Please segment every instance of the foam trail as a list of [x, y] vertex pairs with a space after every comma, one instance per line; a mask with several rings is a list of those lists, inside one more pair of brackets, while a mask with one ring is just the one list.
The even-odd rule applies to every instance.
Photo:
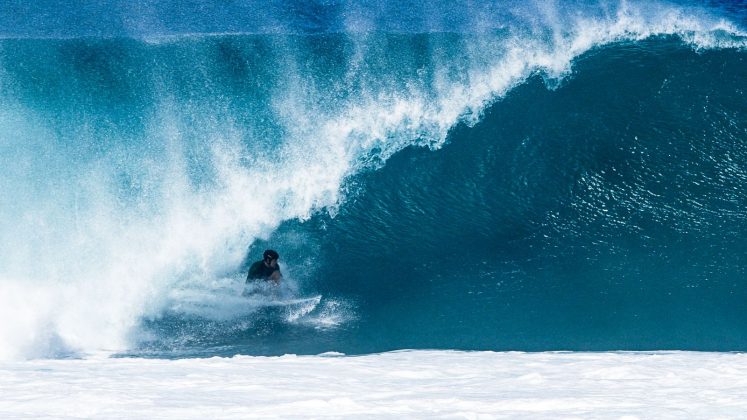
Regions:
[[[348, 55], [341, 64], [322, 67], [331, 54], [308, 52], [310, 41], [293, 37], [266, 41], [272, 63], [283, 69], [260, 81], [253, 79], [252, 67], [231, 61], [238, 53], [225, 39], [177, 38], [158, 45], [129, 40], [99, 69], [92, 71], [97, 51], [113, 47], [115, 40], [92, 45], [49, 41], [50, 57], [82, 57], [80, 62], [55, 63], [53, 58], [31, 65], [33, 71], [4, 72], [3, 85], [2, 152], [6, 169], [0, 240], [4, 245], [0, 258], [2, 318], [14, 320], [0, 325], [0, 359], [127, 349], [140, 318], [156, 316], [168, 305], [170, 290], [198, 288], [237, 267], [245, 256], [247, 244], [264, 237], [285, 220], [308, 217], [323, 208], [332, 212], [342, 202], [345, 179], [363, 170], [383, 164], [393, 154], [411, 144], [439, 148], [456, 122], [476, 122], [484, 108], [536, 72], [557, 79], [569, 74], [573, 58], [599, 45], [660, 35], [676, 35], [697, 48], [745, 48], [745, 33], [729, 22], [702, 15], [692, 17], [676, 7], [645, 7], [624, 3], [609, 17], [560, 14], [552, 8], [544, 10], [543, 20], [526, 25], [520, 21], [499, 34], [432, 35], [424, 58], [411, 51], [387, 58], [391, 42], [409, 46], [407, 35], [349, 33], [340, 42]], [[50, 86], [75, 98], [59, 104], [46, 95], [29, 100], [38, 84], [16, 80], [28, 74], [39, 75]], [[267, 93], [236, 104], [228, 71], [242, 73], [253, 85], [242, 94]], [[6, 70], [30, 54], [13, 41], [6, 41], [2, 55]], [[140, 103], [121, 109], [96, 91], [106, 88], [107, 93]], [[50, 77], [49, 66], [62, 73]], [[106, 68], [113, 62], [122, 68]]]

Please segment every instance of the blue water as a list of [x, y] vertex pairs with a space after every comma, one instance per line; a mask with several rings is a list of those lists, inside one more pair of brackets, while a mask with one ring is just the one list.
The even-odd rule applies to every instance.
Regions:
[[[105, 350], [154, 357], [338, 352], [367, 353], [406, 348], [489, 350], [747, 350], [745, 270], [747, 262], [747, 66], [746, 6], [735, 2], [615, 3], [576, 2], [560, 9], [542, 4], [279, 2], [262, 3], [142, 2], [136, 6], [114, 1], [61, 10], [54, 2], [5, 4], [0, 12], [0, 153], [3, 169], [0, 178], [0, 282], [7, 287], [4, 317], [15, 316], [36, 334], [21, 337], [15, 328], [0, 329], [1, 351], [33, 357]], [[246, 268], [267, 246], [279, 250], [286, 279], [285, 298], [322, 295], [320, 304], [307, 310], [274, 306], [247, 307], [240, 295]]]

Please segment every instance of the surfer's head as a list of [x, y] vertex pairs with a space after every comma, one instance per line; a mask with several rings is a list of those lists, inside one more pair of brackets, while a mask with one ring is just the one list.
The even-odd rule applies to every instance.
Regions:
[[263, 259], [265, 263], [269, 266], [273, 266], [277, 261], [279, 257], [279, 255], [276, 251], [269, 249], [264, 251], [263, 255]]

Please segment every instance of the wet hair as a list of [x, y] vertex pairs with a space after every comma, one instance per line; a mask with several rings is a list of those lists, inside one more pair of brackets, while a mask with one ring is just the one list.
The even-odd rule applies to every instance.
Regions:
[[275, 251], [270, 249], [266, 250], [265, 250], [263, 254], [263, 259], [266, 260], [272, 260], [277, 259], [279, 258], [279, 254]]

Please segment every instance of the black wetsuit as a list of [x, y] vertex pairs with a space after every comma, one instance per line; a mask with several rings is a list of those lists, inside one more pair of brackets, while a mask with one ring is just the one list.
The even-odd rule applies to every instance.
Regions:
[[274, 268], [266, 266], [263, 261], [258, 261], [253, 263], [249, 270], [248, 275], [246, 281], [249, 282], [253, 280], [269, 280], [273, 273], [280, 270], [280, 266], [278, 263]]

